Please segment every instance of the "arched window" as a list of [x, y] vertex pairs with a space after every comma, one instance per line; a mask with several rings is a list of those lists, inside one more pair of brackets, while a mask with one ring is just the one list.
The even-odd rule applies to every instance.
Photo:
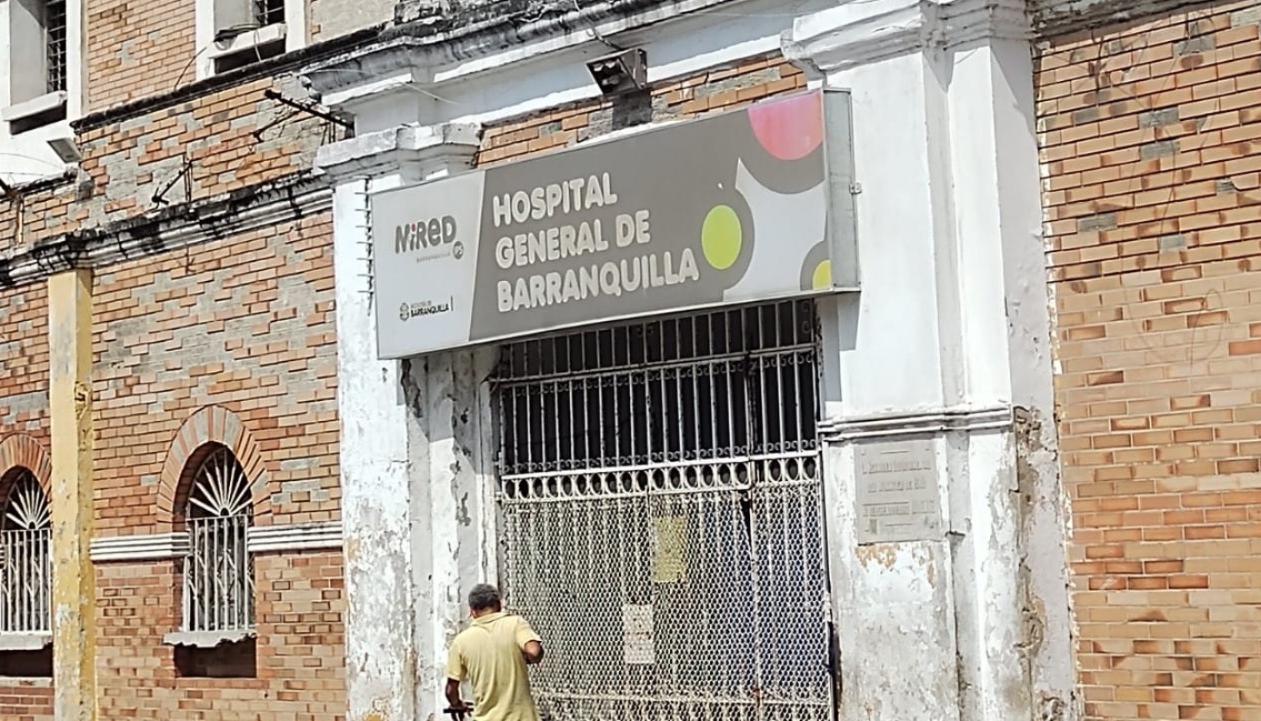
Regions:
[[184, 515], [189, 537], [189, 558], [184, 573], [184, 630], [190, 632], [219, 632], [252, 631], [254, 627], [254, 563], [247, 550], [247, 534], [252, 522], [252, 498], [249, 480], [237, 459], [228, 448], [213, 444], [204, 451], [193, 475]]
[[51, 632], [51, 515], [47, 496], [34, 475], [26, 469], [18, 469], [10, 480], [0, 519], [0, 633], [15, 634], [47, 634]]

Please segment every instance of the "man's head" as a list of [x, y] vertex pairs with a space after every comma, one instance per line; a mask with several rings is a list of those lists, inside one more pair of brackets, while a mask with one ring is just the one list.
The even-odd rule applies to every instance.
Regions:
[[473, 588], [469, 595], [469, 605], [472, 617], [476, 618], [486, 614], [498, 612], [501, 610], [501, 597], [497, 588], [488, 584], [479, 584]]

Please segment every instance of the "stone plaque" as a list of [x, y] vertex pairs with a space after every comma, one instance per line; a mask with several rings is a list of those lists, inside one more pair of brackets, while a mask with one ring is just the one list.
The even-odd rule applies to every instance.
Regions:
[[940, 536], [942, 524], [935, 449], [932, 440], [904, 440], [900, 441], [873, 441], [858, 444], [856, 448], [857, 530], [858, 544], [864, 544], [932, 539]]
[[622, 607], [624, 633], [623, 641], [624, 663], [628, 665], [650, 665], [655, 663], [655, 653], [653, 611], [652, 605], [635, 605], [627, 604]]

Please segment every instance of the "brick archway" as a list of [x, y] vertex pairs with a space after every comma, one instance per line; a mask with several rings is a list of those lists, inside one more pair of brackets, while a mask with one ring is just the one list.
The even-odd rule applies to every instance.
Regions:
[[0, 506], [1, 508], [8, 491], [4, 482], [11, 471], [16, 468], [24, 468], [32, 473], [51, 502], [52, 495], [51, 484], [52, 469], [51, 457], [40, 442], [28, 435], [19, 433], [9, 435], [0, 440]]
[[227, 447], [235, 456], [251, 483], [254, 519], [254, 525], [268, 525], [270, 514], [270, 506], [268, 488], [269, 475], [262, 458], [260, 446], [240, 418], [230, 411], [219, 406], [206, 406], [193, 413], [182, 425], [169, 447], [159, 482], [157, 505], [157, 519], [160, 524], [172, 526], [180, 515], [178, 506], [195, 469], [191, 463], [200, 459], [200, 453], [209, 443]]

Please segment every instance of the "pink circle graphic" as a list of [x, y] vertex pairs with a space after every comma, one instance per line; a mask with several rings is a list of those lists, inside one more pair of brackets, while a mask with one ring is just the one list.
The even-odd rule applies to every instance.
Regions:
[[823, 138], [821, 95], [817, 91], [795, 98], [751, 106], [748, 110], [749, 119], [755, 136], [764, 149], [771, 155], [779, 160], [792, 161], [804, 158], [821, 145]]

